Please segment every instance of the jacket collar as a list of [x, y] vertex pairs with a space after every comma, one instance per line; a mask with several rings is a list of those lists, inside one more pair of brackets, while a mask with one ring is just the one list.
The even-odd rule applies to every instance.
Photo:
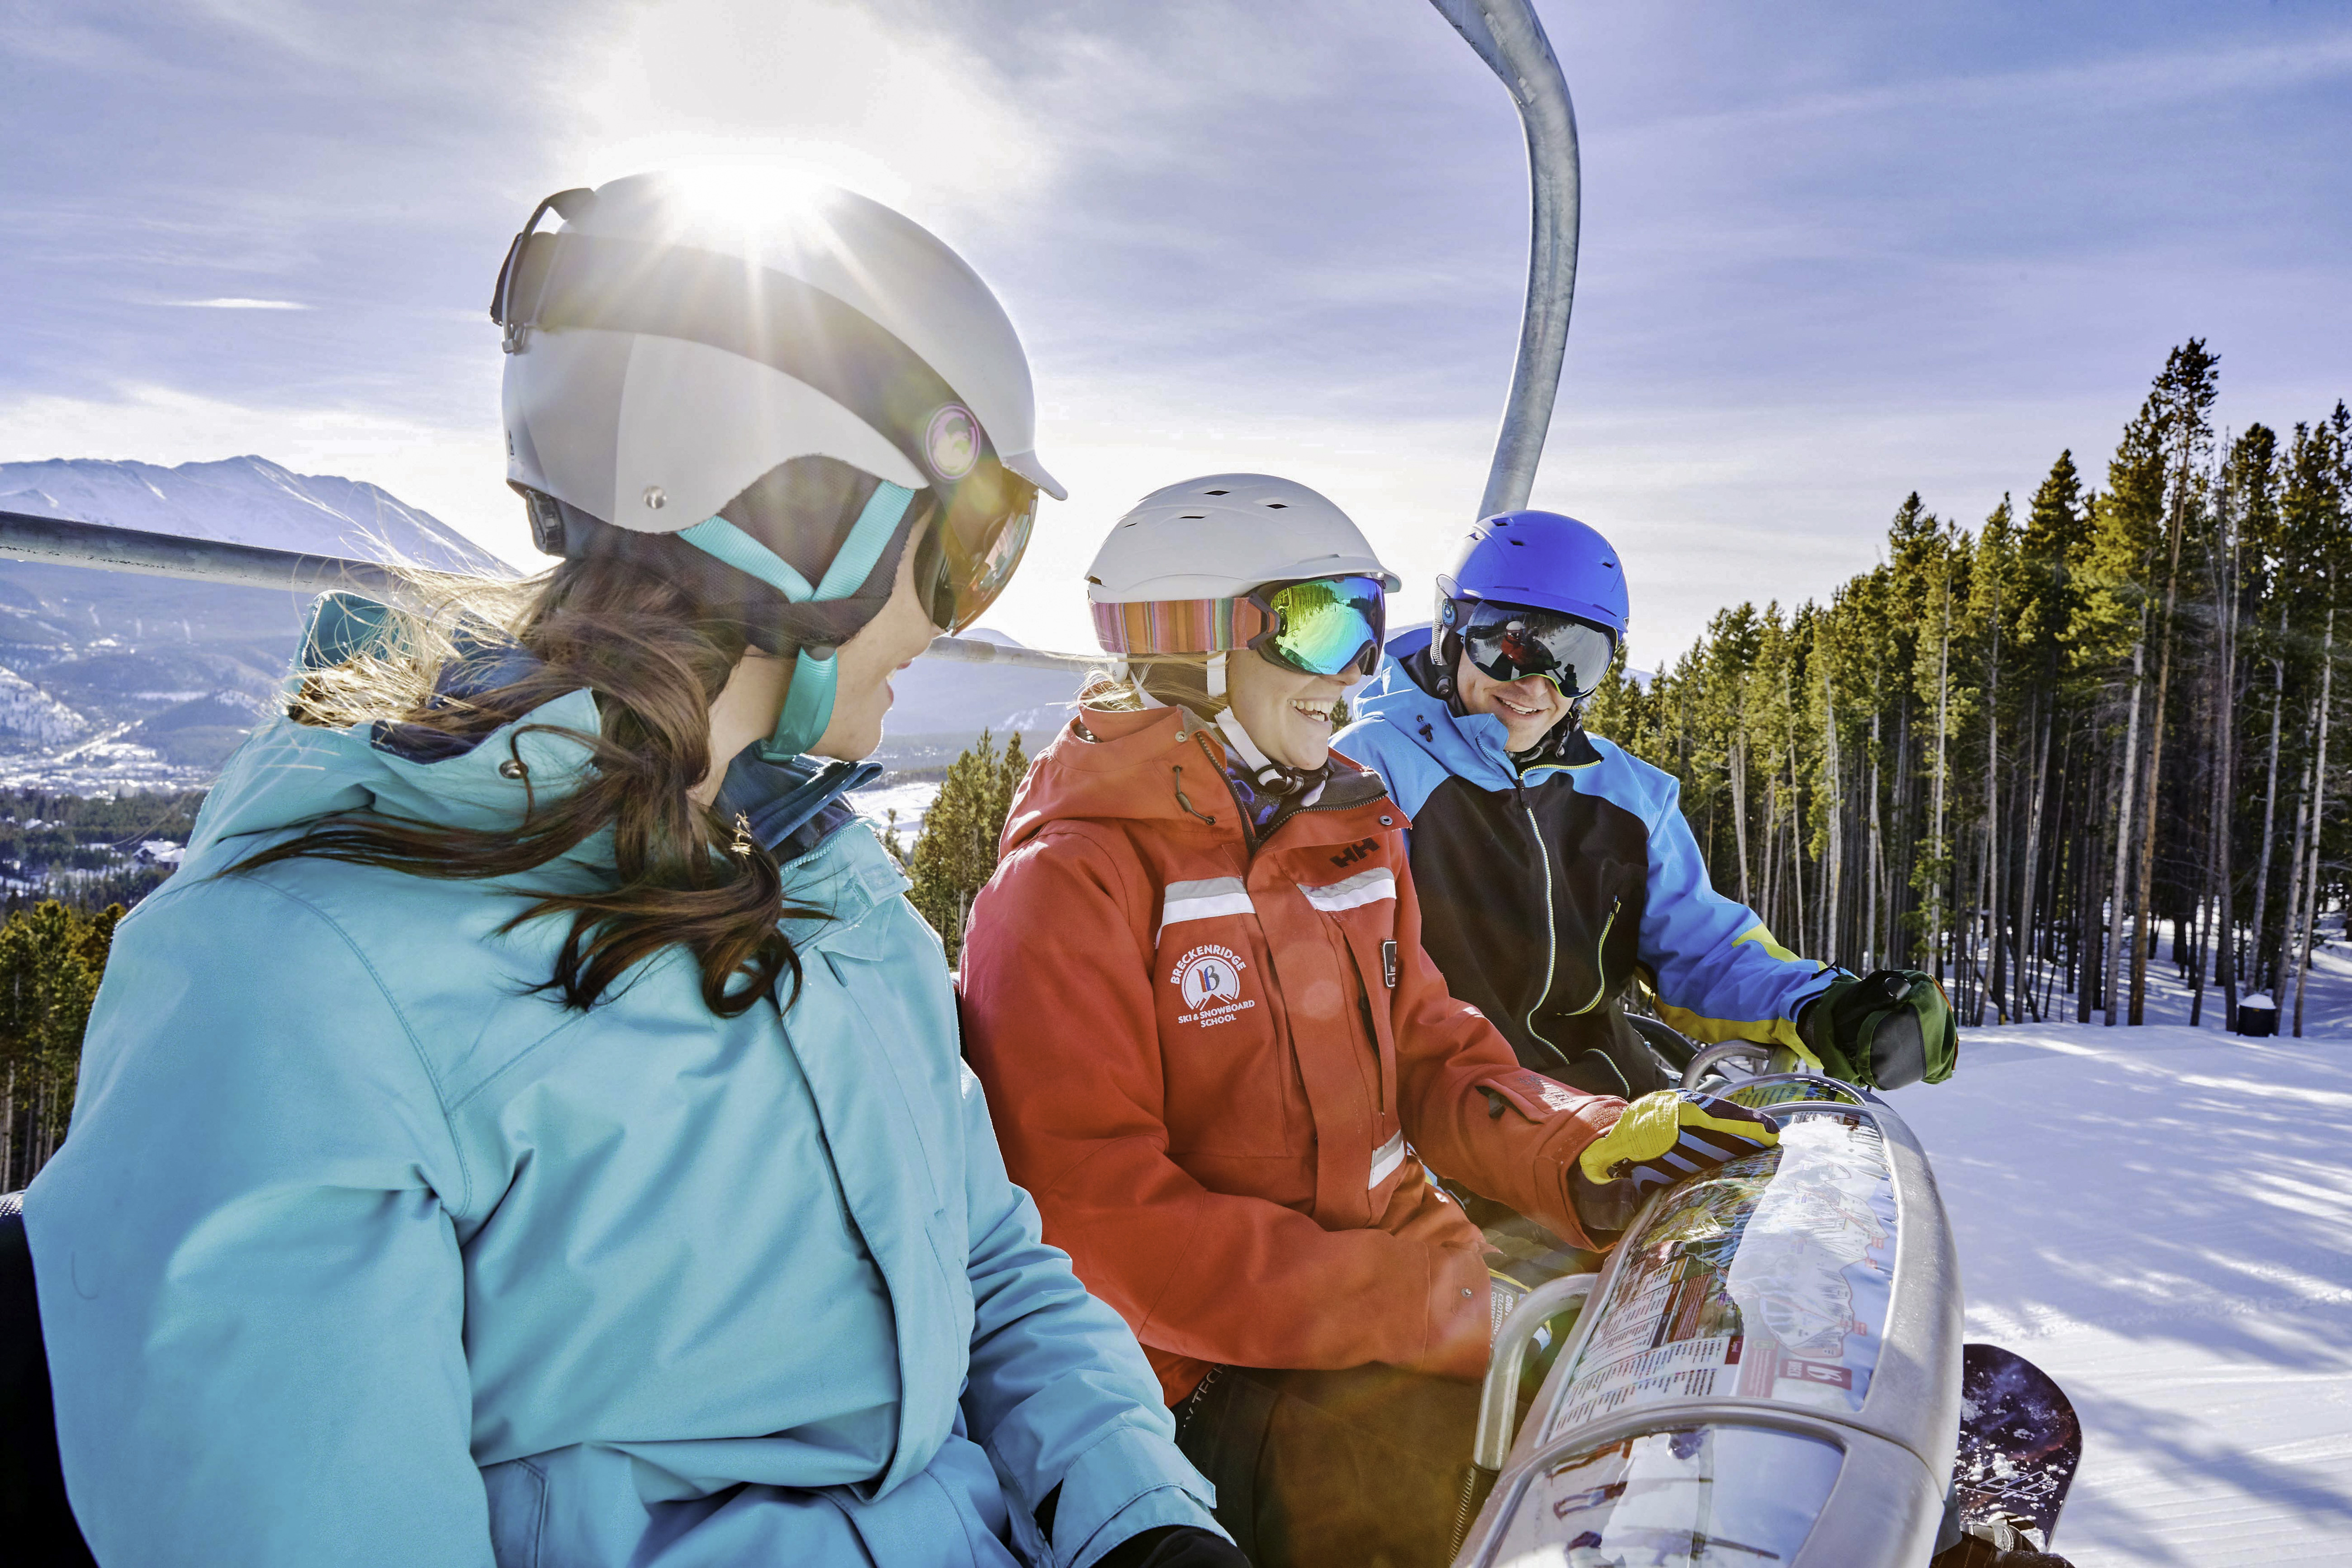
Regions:
[[753, 839], [782, 865], [807, 854], [857, 815], [843, 797], [883, 773], [879, 764], [798, 756], [778, 763], [761, 758], [759, 742], [740, 752], [730, 764], [713, 805], [723, 819], [741, 822]]
[[[1160, 823], [1219, 842], [1246, 843], [1241, 808], [1226, 776], [1227, 751], [1217, 731], [1180, 707], [1135, 711], [1085, 708], [1041, 753], [1014, 795], [1003, 842], [1007, 854], [1056, 819]], [[1335, 752], [1320, 794], [1276, 823], [1277, 834], [1306, 816], [1370, 805], [1386, 798], [1379, 777]]]

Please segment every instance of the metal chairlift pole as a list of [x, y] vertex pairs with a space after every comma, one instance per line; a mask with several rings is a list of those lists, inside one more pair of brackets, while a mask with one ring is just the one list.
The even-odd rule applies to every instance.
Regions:
[[1580, 164], [1573, 108], [1559, 62], [1530, 0], [1430, 0], [1433, 6], [1462, 35], [1503, 82], [1518, 111], [1527, 138], [1531, 194], [1530, 259], [1526, 303], [1514, 374], [1478, 517], [1526, 507], [1547, 437], [1560, 376], [1577, 268], [1580, 208]]

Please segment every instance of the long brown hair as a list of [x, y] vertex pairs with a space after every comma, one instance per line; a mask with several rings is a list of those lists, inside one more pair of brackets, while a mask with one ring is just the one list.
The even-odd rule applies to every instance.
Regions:
[[[681, 585], [692, 573], [657, 571], [663, 550], [691, 550], [669, 536], [646, 536], [636, 552], [570, 560], [542, 577], [509, 586], [417, 579], [422, 609], [397, 609], [361, 656], [309, 674], [289, 713], [299, 722], [341, 727], [372, 721], [455, 741], [476, 741], [561, 696], [586, 688], [598, 702], [601, 733], [531, 725], [518, 731], [564, 735], [589, 751], [579, 786], [550, 799], [532, 793], [520, 826], [489, 833], [367, 814], [331, 816], [237, 864], [240, 872], [306, 856], [452, 880], [520, 876], [550, 862], [604, 829], [612, 830], [611, 885], [591, 892], [530, 891], [531, 904], [501, 929], [562, 913], [572, 920], [551, 977], [539, 986], [584, 1012], [635, 965], [675, 944], [695, 954], [704, 1002], [722, 1017], [741, 1014], [784, 975], [798, 983], [799, 961], [782, 932], [780, 871], [765, 852], [730, 853], [730, 830], [688, 793], [709, 770], [709, 708], [749, 644], [740, 622], [713, 615]], [[446, 666], [478, 649], [486, 631], [509, 637], [541, 662], [516, 679], [458, 700], [435, 689]]]

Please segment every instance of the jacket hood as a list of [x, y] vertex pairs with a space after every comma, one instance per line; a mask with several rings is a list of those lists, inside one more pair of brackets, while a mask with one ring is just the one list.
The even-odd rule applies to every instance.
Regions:
[[339, 730], [310, 727], [279, 714], [257, 728], [233, 757], [207, 797], [190, 846], [191, 858], [205, 853], [224, 840], [287, 830], [331, 814], [365, 812], [439, 826], [495, 833], [520, 826], [531, 800], [577, 788], [589, 765], [589, 748], [569, 734], [597, 734], [600, 718], [592, 694], [584, 689], [560, 697], [461, 750], [404, 745], [400, 731], [371, 721]]
[[[1129, 711], [1085, 708], [1039, 755], [1013, 795], [1002, 845], [1007, 854], [1058, 818], [1167, 822], [1221, 837], [1240, 838], [1240, 820], [1222, 774], [1226, 752], [1218, 734], [1179, 707]], [[1188, 799], [1201, 815], [1186, 810]]]
[[1499, 718], [1485, 714], [1457, 716], [1444, 699], [1435, 696], [1420, 683], [1429, 670], [1430, 628], [1415, 628], [1389, 642], [1375, 679], [1349, 701], [1356, 721], [1334, 741], [1344, 751], [1349, 740], [1370, 724], [1385, 722], [1410, 743], [1428, 753], [1446, 773], [1489, 789], [1510, 789], [1520, 778], [1507, 746], [1507, 729]]

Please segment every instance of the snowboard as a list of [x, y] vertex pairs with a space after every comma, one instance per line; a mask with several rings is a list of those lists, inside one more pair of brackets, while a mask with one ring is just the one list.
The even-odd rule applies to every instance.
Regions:
[[1954, 1505], [1961, 1535], [2005, 1551], [2045, 1553], [2082, 1456], [2082, 1435], [2076, 1414], [2063, 1391], [2039, 1368], [2017, 1354], [1990, 1343], [1965, 1345], [1959, 1445], [1954, 1470]]

